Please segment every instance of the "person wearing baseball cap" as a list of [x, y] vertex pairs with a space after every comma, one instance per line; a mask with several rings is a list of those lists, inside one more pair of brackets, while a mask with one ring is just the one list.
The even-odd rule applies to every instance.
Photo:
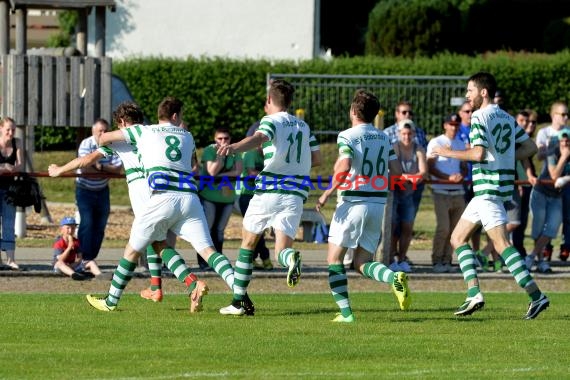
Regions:
[[458, 114], [454, 113], [444, 117], [443, 125], [444, 133], [430, 140], [427, 150], [427, 166], [431, 181], [448, 181], [452, 183], [432, 183], [432, 190], [436, 220], [436, 230], [432, 245], [432, 261], [434, 273], [454, 272], [452, 265], [453, 251], [450, 241], [451, 232], [457, 223], [465, 208], [465, 203], [463, 181], [467, 171], [467, 163], [457, 159], [440, 157], [432, 154], [433, 147], [442, 146], [449, 146], [454, 150], [465, 150], [465, 143], [457, 136], [462, 119]]
[[77, 224], [75, 218], [68, 216], [64, 216], [60, 222], [60, 234], [53, 245], [54, 252], [53, 255], [53, 268], [55, 273], [62, 273], [70, 277], [74, 280], [79, 281], [87, 280], [91, 277], [85, 274], [85, 268], [94, 276], [99, 276], [101, 272], [94, 260], [86, 262], [82, 259], [79, 246], [79, 240], [74, 237], [75, 231]]
[[444, 127], [445, 129], [445, 124], [449, 124], [455, 126], [459, 126], [461, 123], [461, 118], [458, 114], [454, 113], [445, 117], [444, 122]]

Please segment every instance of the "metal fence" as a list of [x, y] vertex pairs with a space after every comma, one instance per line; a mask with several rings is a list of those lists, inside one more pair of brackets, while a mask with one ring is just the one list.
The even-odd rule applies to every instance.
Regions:
[[349, 106], [355, 89], [364, 88], [375, 93], [381, 101], [384, 125], [388, 126], [394, 124], [394, 107], [400, 100], [408, 100], [413, 104], [414, 116], [414, 121], [430, 135], [440, 134], [443, 117], [457, 109], [464, 99], [467, 77], [461, 76], [401, 76], [379, 75], [329, 75], [268, 73], [267, 78], [268, 82], [272, 79], [284, 79], [293, 84], [296, 90], [291, 110], [298, 109], [304, 109], [305, 119], [315, 133], [321, 135], [321, 140], [326, 140], [327, 135], [336, 135], [340, 131], [350, 126], [349, 113]]

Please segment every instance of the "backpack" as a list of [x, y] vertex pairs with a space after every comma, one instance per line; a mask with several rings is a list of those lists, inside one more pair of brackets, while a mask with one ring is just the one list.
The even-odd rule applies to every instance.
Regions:
[[21, 173], [13, 177], [13, 181], [10, 185], [5, 196], [5, 200], [9, 203], [17, 207], [25, 207], [34, 206], [34, 210], [37, 214], [41, 211], [42, 203], [42, 196], [41, 191], [36, 179], [30, 176], [26, 173]]

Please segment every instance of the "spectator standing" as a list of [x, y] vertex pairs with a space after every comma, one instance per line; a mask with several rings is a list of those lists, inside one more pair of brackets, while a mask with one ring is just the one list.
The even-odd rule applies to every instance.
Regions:
[[[473, 109], [469, 101], [465, 101], [459, 108], [457, 112], [461, 118], [461, 122], [458, 133], [459, 139], [464, 142], [466, 150], [470, 148], [469, 136], [471, 125], [471, 117]], [[472, 180], [472, 163], [467, 160], [467, 172], [464, 180], [465, 200], [465, 204], [468, 204], [474, 196]], [[471, 242], [473, 250], [477, 253], [480, 252], [480, 244], [482, 228], [480, 227], [471, 235]]]
[[[245, 311], [242, 305], [241, 298], [245, 295], [251, 279], [253, 266], [252, 259], [255, 246], [266, 228], [272, 226], [276, 232], [275, 257], [281, 267], [287, 268], [287, 285], [294, 288], [300, 280], [301, 272], [301, 253], [291, 248], [299, 225], [304, 203], [308, 197], [309, 187], [304, 182], [309, 175], [311, 167], [321, 164], [320, 148], [307, 123], [286, 112], [292, 103], [294, 87], [285, 80], [273, 80], [269, 85], [265, 108], [267, 115], [261, 119], [260, 126], [253, 136], [247, 137], [236, 143], [219, 146], [218, 154], [226, 156], [256, 148], [263, 144], [263, 151], [265, 159], [264, 167], [256, 181], [256, 189], [243, 221], [242, 241], [235, 266], [234, 298], [229, 306], [220, 309], [220, 313], [226, 315], [243, 315]], [[288, 181], [278, 180], [287, 177]]]
[[[241, 175], [242, 171], [242, 162], [241, 155], [237, 154], [225, 156], [217, 155], [217, 146], [231, 143], [231, 138], [229, 130], [223, 126], [215, 129], [214, 138], [215, 142], [203, 149], [201, 160], [201, 175], [208, 177], [213, 180], [207, 181], [213, 185], [207, 185], [202, 188], [199, 194], [203, 205], [206, 218], [214, 246], [217, 252], [223, 253], [224, 233], [233, 209], [233, 205], [236, 199], [235, 180], [229, 180], [230, 177], [237, 177]], [[204, 270], [209, 269], [208, 263], [197, 253], [197, 257], [200, 268]]]
[[[522, 257], [526, 257], [527, 253], [526, 249], [524, 245], [525, 232], [528, 224], [529, 206], [531, 190], [537, 180], [535, 168], [531, 157], [524, 160], [517, 161], [516, 174], [516, 179], [529, 181], [529, 184], [521, 184], [515, 186], [515, 191], [513, 195], [514, 200], [519, 202], [519, 223], [512, 232], [512, 239], [513, 245], [520, 252]], [[537, 113], [529, 108], [518, 112], [516, 119], [518, 125], [525, 130], [525, 132], [532, 140], [537, 124]], [[495, 266], [495, 270], [499, 269]]]
[[[98, 256], [104, 236], [107, 222], [110, 212], [110, 197], [107, 174], [119, 174], [122, 169], [122, 161], [115, 155], [101, 159], [94, 165], [79, 169], [77, 174], [96, 173], [101, 174], [101, 177], [85, 177], [77, 176], [76, 181], [76, 201], [80, 217], [80, 222], [78, 230], [78, 238], [80, 242], [80, 249], [86, 262], [93, 260]], [[99, 118], [95, 121], [92, 127], [92, 135], [81, 142], [78, 151], [78, 157], [86, 156], [98, 149], [100, 136], [109, 130], [109, 123], [104, 119]]]
[[83, 273], [86, 268], [94, 276], [98, 276], [102, 273], [94, 260], [83, 262], [79, 247], [80, 245], [78, 239], [74, 237], [76, 226], [76, 220], [72, 217], [63, 217], [60, 223], [60, 233], [53, 245], [54, 252], [53, 255], [53, 264], [54, 272], [58, 273], [62, 273], [72, 278], [74, 280], [81, 281], [89, 278]]
[[[8, 267], [13, 270], [21, 269], [15, 260], [15, 250], [16, 246], [15, 239], [15, 226], [16, 206], [6, 201], [6, 194], [13, 180], [13, 176], [0, 176], [0, 200], [1, 232], [0, 249], [6, 252]], [[9, 117], [4, 117], [0, 122], [0, 174], [14, 174], [20, 171], [23, 166], [23, 160], [22, 141], [14, 136], [16, 128], [15, 121]]]
[[531, 254], [527, 256], [526, 261], [527, 269], [531, 269], [537, 259], [537, 270], [542, 273], [548, 273], [552, 271], [549, 264], [543, 259], [544, 249], [547, 244], [555, 237], [562, 221], [563, 208], [562, 199], [562, 193], [567, 185], [568, 181], [566, 176], [570, 176], [570, 129], [564, 128], [559, 131], [557, 138], [558, 145], [548, 156], [542, 171], [539, 176], [538, 180], [552, 180], [555, 184], [551, 184], [539, 182], [535, 184], [531, 193], [530, 206], [533, 218], [532, 225], [532, 236], [535, 242], [534, 248]]
[[458, 138], [458, 132], [461, 120], [459, 114], [451, 114], [445, 118], [443, 125], [444, 133], [429, 141], [427, 151], [427, 167], [432, 180], [442, 180], [452, 182], [445, 184], [431, 184], [432, 190], [436, 220], [436, 228], [432, 248], [432, 257], [433, 271], [436, 273], [453, 272], [452, 264], [453, 250], [450, 243], [451, 232], [459, 220], [465, 207], [463, 180], [467, 170], [467, 163], [457, 159], [431, 155], [433, 148], [439, 146], [448, 146], [457, 151], [465, 150], [465, 143]]
[[[384, 129], [384, 131], [389, 137], [391, 144], [397, 143], [399, 139], [399, 126], [402, 121], [407, 120], [413, 120], [414, 115], [413, 110], [412, 103], [408, 101], [404, 100], [398, 103], [395, 108], [395, 117], [396, 121], [394, 125]], [[425, 153], [428, 143], [426, 134], [424, 130], [415, 124], [414, 125], [415, 131], [413, 139], [413, 142], [421, 147]], [[416, 188], [413, 194], [414, 209], [416, 214], [419, 209], [423, 193], [426, 184], [422, 182], [417, 184]], [[396, 234], [400, 234], [398, 230]]]
[[[412, 270], [407, 254], [413, 233], [413, 226], [417, 211], [414, 196], [417, 189], [417, 184], [422, 183], [423, 179], [427, 172], [427, 166], [425, 152], [424, 148], [414, 141], [415, 127], [413, 121], [407, 119], [401, 121], [398, 126], [399, 130], [399, 140], [393, 146], [394, 151], [402, 167], [402, 177], [406, 179], [405, 184], [403, 189], [397, 187], [394, 191], [394, 197], [392, 213], [392, 238], [390, 260], [390, 269], [395, 272], [401, 271], [409, 274]], [[396, 254], [398, 256], [398, 260], [393, 259]]]
[[[537, 156], [538, 160], [544, 160], [552, 151], [557, 145], [557, 138], [559, 131], [568, 123], [568, 107], [566, 103], [561, 101], [555, 101], [551, 107], [550, 114], [552, 122], [551, 125], [541, 129], [537, 133], [536, 142], [539, 150]], [[570, 255], [570, 188], [565, 187], [562, 192], [562, 243], [560, 247], [559, 257], [562, 261], [566, 261]], [[546, 255], [551, 256], [553, 249], [549, 243], [546, 250]], [[543, 165], [548, 165], [545, 161]]]
[[466, 148], [469, 148], [469, 136], [471, 124], [471, 120], [472, 108], [469, 102], [467, 100], [458, 108], [457, 113], [460, 117], [461, 120], [457, 136], [462, 142], [464, 142]]
[[[373, 280], [390, 284], [400, 304], [402, 310], [408, 309], [411, 303], [407, 275], [402, 272], [395, 273], [381, 263], [371, 260], [380, 242], [380, 233], [387, 194], [387, 190], [376, 190], [371, 183], [362, 185], [352, 180], [349, 189], [339, 191], [340, 197], [331, 224], [328, 246], [328, 258], [329, 284], [333, 298], [340, 310], [332, 322], [351, 323], [355, 321], [348, 295], [348, 282], [342, 259], [349, 247], [354, 251], [353, 261], [355, 269], [364, 276]], [[387, 178], [389, 173], [396, 176], [401, 174], [401, 169], [387, 136], [372, 125], [380, 107], [379, 102], [375, 95], [364, 90], [357, 90], [353, 98], [350, 109], [351, 128], [341, 132], [337, 139], [339, 155], [334, 167], [332, 186], [326, 190], [317, 201], [316, 210], [320, 211], [334, 191], [342, 184], [340, 176], [347, 173], [349, 178]], [[371, 165], [364, 165], [367, 160]]]
[[506, 100], [505, 95], [503, 91], [499, 89], [497, 89], [494, 95], [493, 102], [495, 104], [499, 106], [499, 108], [500, 108], [506, 111]]
[[[481, 225], [485, 228], [488, 236], [503, 259], [518, 285], [526, 291], [531, 299], [524, 319], [534, 319], [550, 305], [547, 295], [543, 294], [527, 269], [520, 255], [510, 242], [507, 235], [505, 225], [507, 221], [504, 203], [510, 201], [514, 187], [515, 159], [523, 159], [535, 153], [537, 149], [535, 144], [516, 123], [513, 117], [492, 103], [492, 97], [496, 90], [496, 82], [494, 76], [485, 72], [480, 72], [471, 76], [468, 81], [466, 96], [475, 111], [472, 116], [472, 123], [470, 135], [471, 148], [461, 151], [455, 151], [446, 147], [438, 147], [433, 150], [433, 154], [454, 158], [473, 161], [474, 198], [467, 206], [461, 218], [452, 233], [451, 241], [456, 253], [467, 288], [467, 296], [454, 315], [469, 315], [483, 307], [485, 303], [483, 295], [480, 290], [473, 251], [468, 242], [471, 234]], [[518, 142], [521, 146], [515, 151], [515, 146]]]
[[[243, 181], [239, 195], [239, 204], [242, 215], [244, 217], [250, 202], [253, 197], [255, 188], [255, 178], [261, 171], [264, 165], [263, 152], [260, 146], [256, 148], [243, 153], [242, 162], [243, 168], [242, 177]], [[273, 265], [270, 256], [270, 252], [266, 244], [264, 234], [261, 235], [253, 253], [253, 261], [254, 269], [273, 270]], [[261, 262], [256, 259], [259, 257]]]

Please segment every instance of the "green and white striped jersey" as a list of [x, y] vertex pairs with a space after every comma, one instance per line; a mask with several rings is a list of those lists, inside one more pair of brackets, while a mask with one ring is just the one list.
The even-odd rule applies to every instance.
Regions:
[[116, 154], [121, 160], [123, 164], [127, 185], [135, 181], [140, 180], [145, 178], [144, 171], [138, 157], [137, 150], [134, 146], [125, 141], [115, 141], [106, 146], [100, 146], [97, 150], [106, 157], [110, 157]]
[[482, 162], [473, 162], [472, 172], [474, 196], [497, 200], [505, 202], [511, 200], [514, 188], [515, 168], [515, 144], [523, 142], [529, 138], [522, 128], [518, 126], [514, 118], [494, 104], [478, 110], [472, 114], [470, 135], [469, 136], [471, 147], [480, 146], [486, 148], [486, 155]]
[[191, 159], [195, 148], [195, 143], [192, 134], [182, 128], [167, 123], [163, 124], [144, 126], [137, 125], [121, 130], [128, 142], [136, 147], [138, 156], [143, 168], [151, 191], [189, 192], [197, 193], [197, 185], [192, 173]]
[[306, 122], [285, 112], [280, 112], [263, 117], [257, 131], [267, 136], [269, 140], [263, 144], [264, 168], [257, 176], [255, 193], [280, 193], [297, 195], [305, 200], [312, 185], [310, 181], [311, 157], [311, 152], [319, 150], [319, 145]]
[[350, 158], [352, 161], [349, 175], [338, 188], [341, 200], [353, 202], [360, 201], [378, 203], [385, 203], [390, 186], [388, 173], [389, 161], [398, 159], [394, 151], [387, 135], [370, 124], [361, 124], [340, 132], [337, 139], [337, 144], [339, 151], [339, 158]]

